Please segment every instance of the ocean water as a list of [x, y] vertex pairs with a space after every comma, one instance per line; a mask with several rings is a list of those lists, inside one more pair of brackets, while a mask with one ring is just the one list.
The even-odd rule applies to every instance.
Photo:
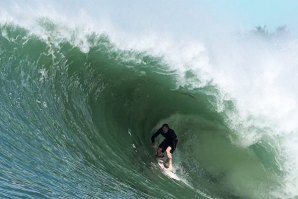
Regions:
[[[181, 42], [153, 37], [125, 38], [113, 33], [61, 22], [54, 17], [32, 17], [30, 25], [20, 22], [12, 15], [2, 12], [0, 30], [0, 171], [0, 198], [192, 198], [253, 199], [298, 198], [297, 141], [297, 58], [297, 42], [292, 36], [282, 40], [279, 36], [262, 37], [253, 33], [242, 35], [233, 35], [234, 40], [216, 41], [216, 45], [206, 45], [202, 42]], [[158, 168], [150, 141], [151, 136], [166, 121], [177, 133], [179, 141], [173, 162], [175, 171], [181, 180], [176, 181], [165, 176]], [[222, 45], [226, 48], [214, 48]]]

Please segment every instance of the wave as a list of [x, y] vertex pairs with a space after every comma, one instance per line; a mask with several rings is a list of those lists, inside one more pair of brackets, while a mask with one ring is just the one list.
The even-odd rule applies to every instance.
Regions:
[[[238, 127], [241, 131], [244, 126], [237, 126], [230, 116], [239, 114], [237, 106], [233, 100], [221, 99], [222, 89], [211, 81], [205, 81], [188, 68], [182, 78], [179, 70], [174, 70], [172, 65], [162, 56], [157, 56], [141, 50], [119, 48], [108, 35], [89, 31], [84, 41], [78, 38], [75, 30], [61, 30], [59, 26], [49, 20], [41, 19], [40, 28], [44, 34], [41, 36], [11, 22], [1, 26], [0, 31], [1, 98], [0, 103], [1, 159], [0, 167], [2, 171], [0, 181], [1, 197], [56, 198], [64, 197], [77, 198], [215, 198], [271, 198], [280, 193], [281, 183], [285, 174], [281, 164], [280, 147], [278, 141], [269, 136], [261, 136], [256, 142], [245, 145], [241, 144], [244, 139], [236, 133]], [[167, 122], [177, 133], [179, 141], [174, 157], [174, 167], [182, 181], [176, 182], [163, 175], [156, 166], [153, 150], [150, 141], [151, 135], [163, 122]], [[249, 126], [251, 132], [271, 131], [263, 127]], [[60, 31], [69, 31], [70, 38], [63, 37]], [[203, 83], [194, 88], [189, 82]]]

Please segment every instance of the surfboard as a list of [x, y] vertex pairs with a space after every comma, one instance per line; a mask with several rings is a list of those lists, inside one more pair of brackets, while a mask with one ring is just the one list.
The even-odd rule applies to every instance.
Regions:
[[164, 166], [164, 160], [160, 158], [158, 158], [157, 161], [160, 168], [165, 175], [175, 180], [180, 181], [180, 178], [172, 171], [174, 170], [170, 170]]

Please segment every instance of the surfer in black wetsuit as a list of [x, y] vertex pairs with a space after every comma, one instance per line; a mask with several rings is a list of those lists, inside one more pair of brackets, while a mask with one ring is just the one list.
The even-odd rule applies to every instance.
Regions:
[[160, 134], [166, 138], [160, 144], [158, 147], [156, 154], [156, 155], [158, 158], [162, 158], [164, 156], [162, 155], [166, 150], [166, 154], [168, 159], [168, 165], [165, 165], [170, 169], [172, 169], [172, 153], [175, 151], [176, 147], [178, 141], [176, 133], [171, 129], [170, 128], [168, 124], [163, 124], [161, 128], [151, 137], [152, 145], [154, 145], [155, 138]]

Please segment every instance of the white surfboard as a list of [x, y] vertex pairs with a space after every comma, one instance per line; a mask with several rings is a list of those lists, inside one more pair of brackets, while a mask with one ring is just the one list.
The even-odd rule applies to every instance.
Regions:
[[180, 178], [171, 170], [170, 170], [164, 166], [164, 160], [162, 159], [157, 159], [158, 164], [164, 174], [169, 177], [175, 180], [181, 181], [180, 180]]

